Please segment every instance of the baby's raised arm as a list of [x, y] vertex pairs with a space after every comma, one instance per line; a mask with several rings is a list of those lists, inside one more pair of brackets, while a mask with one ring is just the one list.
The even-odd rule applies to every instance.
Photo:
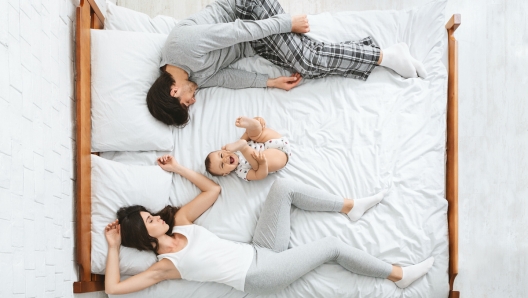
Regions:
[[235, 142], [227, 144], [221, 148], [224, 150], [227, 150], [233, 152], [240, 151], [246, 159], [250, 164], [253, 170], [258, 170], [259, 166], [258, 162], [254, 159], [252, 155], [255, 151], [254, 149], [249, 146], [248, 147], [247, 141], [243, 139], [240, 139]]
[[258, 168], [257, 170], [251, 169], [253, 170], [248, 171], [246, 178], [246, 179], [250, 181], [255, 180], [260, 180], [266, 178], [268, 175], [268, 166], [266, 157], [263, 151], [257, 152], [254, 151], [252, 154], [252, 158], [258, 163]]

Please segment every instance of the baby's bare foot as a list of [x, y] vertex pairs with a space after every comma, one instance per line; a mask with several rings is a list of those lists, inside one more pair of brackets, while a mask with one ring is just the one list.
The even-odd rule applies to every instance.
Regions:
[[257, 117], [259, 116], [252, 118], [256, 120], [261, 124], [261, 125], [263, 129], [266, 127], [266, 123], [265, 119], [264, 119], [261, 117]]
[[221, 148], [224, 150], [230, 151], [233, 152], [239, 151], [245, 146], [247, 146], [247, 141], [243, 139], [240, 139], [232, 143], [226, 145]]
[[237, 118], [235, 124], [238, 127], [245, 128], [249, 128], [255, 125], [256, 123], [260, 125], [260, 123], [258, 120], [249, 118], [244, 116], [240, 116], [242, 117]]

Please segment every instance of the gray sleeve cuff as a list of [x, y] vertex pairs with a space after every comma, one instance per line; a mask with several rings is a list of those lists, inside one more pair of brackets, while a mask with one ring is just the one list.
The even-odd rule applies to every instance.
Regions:
[[254, 87], [257, 87], [266, 88], [267, 86], [268, 75], [260, 74], [258, 72], [255, 80]]
[[291, 15], [289, 14], [279, 14], [274, 16], [273, 17], [273, 18], [277, 18], [280, 22], [280, 33], [289, 33], [291, 32], [292, 24]]

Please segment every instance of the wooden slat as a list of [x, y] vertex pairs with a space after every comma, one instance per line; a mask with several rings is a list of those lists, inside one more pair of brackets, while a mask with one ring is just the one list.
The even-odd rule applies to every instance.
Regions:
[[102, 281], [84, 281], [74, 282], [73, 287], [74, 288], [73, 293], [83, 293], [99, 291], [104, 291], [104, 280]]
[[455, 31], [461, 23], [461, 16], [458, 14], [454, 14], [445, 26], [448, 31], [448, 46], [449, 62], [448, 85], [447, 131], [447, 140], [446, 149], [447, 153], [446, 172], [446, 198], [448, 202], [449, 249], [449, 276], [450, 292], [449, 297], [455, 298], [459, 298], [459, 292], [453, 290], [454, 281], [458, 273], [458, 47], [457, 42], [454, 36]]
[[76, 261], [79, 267], [79, 282], [74, 282], [73, 289], [74, 293], [80, 293], [104, 290], [104, 278], [91, 273], [91, 89], [90, 28], [101, 28], [104, 23], [104, 19], [98, 7], [89, 4], [96, 4], [89, 0], [81, 0], [76, 12], [76, 106], [76, 195]]

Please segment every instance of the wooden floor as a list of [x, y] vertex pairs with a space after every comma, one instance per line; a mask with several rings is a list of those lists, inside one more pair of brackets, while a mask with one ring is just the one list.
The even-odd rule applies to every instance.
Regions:
[[[459, 274], [454, 288], [461, 292], [462, 297], [528, 297], [528, 180], [528, 19], [522, 13], [528, 12], [528, 0], [449, 0], [446, 10], [446, 21], [454, 13], [462, 14], [462, 24], [455, 34], [459, 42], [459, 219]], [[279, 0], [288, 13], [318, 13], [327, 11], [385, 9], [400, 9], [422, 4], [424, 0], [324, 0]], [[214, 0], [158, 0], [154, 1], [136, 0], [117, 0], [118, 5], [125, 6], [152, 15], [163, 14], [182, 19], [209, 4]]]

